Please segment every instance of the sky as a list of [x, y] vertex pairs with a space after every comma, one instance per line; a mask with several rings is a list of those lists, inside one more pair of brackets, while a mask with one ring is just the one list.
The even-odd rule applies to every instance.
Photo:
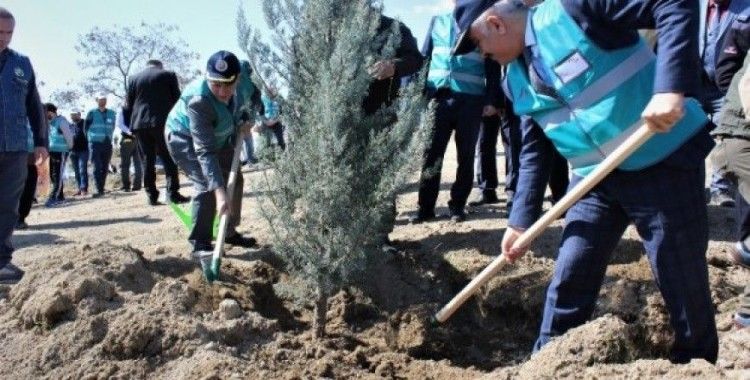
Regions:
[[[242, 5], [250, 23], [260, 29], [262, 33], [267, 33], [268, 29], [262, 15], [261, 0], [30, 0], [3, 0], [2, 6], [11, 11], [16, 19], [16, 27], [10, 47], [30, 57], [38, 79], [46, 84], [39, 90], [43, 98], [56, 89], [63, 88], [69, 83], [75, 83], [86, 77], [77, 66], [78, 61], [86, 59], [77, 53], [74, 47], [78, 36], [85, 33], [95, 26], [108, 27], [115, 25], [136, 25], [143, 21], [150, 23], [161, 22], [178, 25], [180, 29], [179, 36], [188, 43], [190, 49], [201, 54], [196, 64], [201, 67], [213, 52], [224, 49], [240, 53], [236, 41], [235, 19], [238, 6]], [[431, 16], [447, 11], [451, 6], [451, 0], [384, 0], [385, 14], [399, 19], [411, 29], [420, 47], [426, 33]], [[93, 99], [87, 104], [94, 107]]]

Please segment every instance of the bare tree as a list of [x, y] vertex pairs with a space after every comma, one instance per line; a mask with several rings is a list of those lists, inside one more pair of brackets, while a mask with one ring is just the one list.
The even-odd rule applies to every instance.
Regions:
[[107, 28], [96, 26], [83, 35], [79, 35], [76, 50], [80, 55], [79, 68], [92, 72], [82, 85], [83, 90], [89, 94], [101, 92], [112, 94], [117, 98], [124, 99], [128, 80], [131, 75], [141, 70], [149, 59], [160, 59], [168, 69], [175, 71], [182, 85], [188, 82], [199, 74], [194, 62], [199, 58], [197, 53], [191, 51], [187, 43], [179, 37], [179, 26], [161, 23], [151, 24], [143, 22], [136, 26], [114, 26]]
[[85, 98], [83, 93], [77, 88], [81, 86], [72, 85], [70, 82], [66, 84], [65, 88], [55, 90], [50, 93], [46, 101], [52, 102], [54, 104], [60, 109], [72, 111], [77, 110], [82, 110], [85, 104], [84, 100]]

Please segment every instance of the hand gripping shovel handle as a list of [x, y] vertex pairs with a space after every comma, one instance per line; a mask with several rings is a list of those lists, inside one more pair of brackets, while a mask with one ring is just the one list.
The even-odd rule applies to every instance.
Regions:
[[[227, 226], [229, 219], [229, 213], [221, 214], [216, 242], [212, 257], [210, 270], [204, 274], [210, 283], [218, 279], [222, 257], [224, 250], [224, 243], [227, 232]], [[241, 132], [238, 132], [234, 149], [232, 162], [227, 185], [227, 193], [230, 206], [233, 202], [234, 190], [236, 185], [240, 164], [240, 156], [243, 140], [241, 137]]]
[[[593, 171], [587, 176], [572, 190], [568, 193], [528, 229], [514, 242], [513, 248], [527, 247], [553, 222], [616, 168], [636, 150], [652, 137], [654, 133], [646, 125], [642, 125], [636, 132], [627, 139]], [[448, 319], [473, 295], [494, 276], [508, 262], [502, 253], [435, 315], [437, 321], [443, 323]]]

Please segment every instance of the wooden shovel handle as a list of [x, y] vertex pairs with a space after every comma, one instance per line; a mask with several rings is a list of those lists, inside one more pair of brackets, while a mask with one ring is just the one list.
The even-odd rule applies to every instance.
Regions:
[[[576, 202], [606, 177], [612, 171], [616, 168], [636, 150], [652, 137], [654, 133], [644, 124], [632, 135], [627, 139], [593, 171], [580, 182], [515, 241], [513, 247], [518, 248], [527, 247], [552, 223], [562, 215]], [[508, 262], [502, 253], [435, 315], [435, 319], [442, 323], [448, 319], [473, 295], [494, 276]]]

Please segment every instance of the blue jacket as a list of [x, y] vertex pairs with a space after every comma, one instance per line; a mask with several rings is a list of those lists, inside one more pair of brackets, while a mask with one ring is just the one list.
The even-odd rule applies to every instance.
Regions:
[[27, 148], [29, 130], [27, 126], [27, 121], [30, 126], [30, 130], [33, 135], [34, 147], [48, 147], [48, 126], [45, 113], [42, 107], [35, 81], [35, 75], [29, 59], [25, 56], [8, 48], [0, 53], [0, 100], [0, 152], [26, 152]]
[[721, 51], [716, 64], [715, 80], [718, 87], [723, 93], [727, 93], [728, 88], [735, 74], [742, 68], [745, 57], [750, 47], [750, 9], [746, 9], [743, 13], [737, 15], [727, 31]]
[[[605, 50], [612, 50], [631, 46], [639, 41], [638, 29], [659, 29], [658, 51], [654, 92], [678, 92], [690, 95], [700, 90], [699, 78], [695, 73], [699, 72], [698, 40], [687, 36], [694, 36], [698, 26], [698, 3], [693, 0], [561, 0], [565, 10], [596, 45]], [[523, 146], [521, 151], [519, 181], [508, 225], [518, 228], [527, 228], [540, 216], [546, 183], [543, 176], [549, 172], [545, 164], [548, 159], [549, 142], [541, 129], [530, 120], [523, 118]], [[714, 144], [707, 131], [701, 131], [659, 164], [687, 168], [693, 168], [703, 164], [706, 156]], [[618, 25], [618, 29], [611, 26]]]
[[730, 27], [739, 16], [747, 12], [750, 7], [750, 1], [746, 0], [731, 0], [728, 7], [721, 20], [715, 35], [711, 35], [707, 29], [709, 0], [699, 0], [699, 22], [700, 24], [698, 38], [699, 52], [702, 64], [702, 90], [697, 95], [702, 103], [705, 111], [711, 114], [718, 114], [723, 102], [724, 91], [720, 90], [716, 83], [716, 67], [726, 38], [729, 33]]

